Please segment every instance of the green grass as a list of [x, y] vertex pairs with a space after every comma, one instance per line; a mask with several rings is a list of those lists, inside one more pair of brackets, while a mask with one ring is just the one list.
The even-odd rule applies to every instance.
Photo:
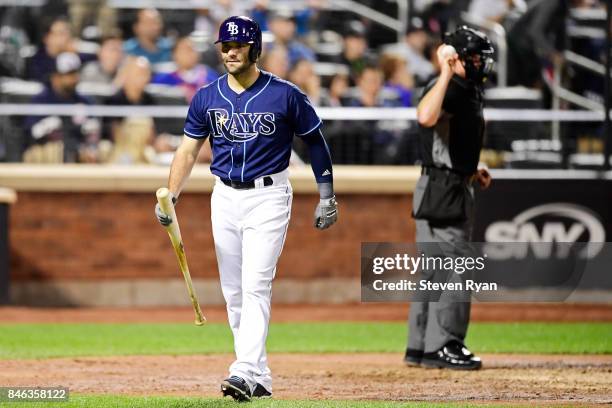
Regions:
[[[14, 408], [28, 408], [32, 407], [43, 408], [55, 407], [64, 408], [114, 408], [118, 407], [141, 408], [221, 408], [228, 407], [271, 408], [386, 408], [431, 408], [436, 407], [447, 408], [476, 407], [483, 408], [496, 407], [496, 405], [449, 403], [411, 402], [340, 401], [336, 400], [332, 401], [269, 400], [255, 400], [248, 404], [242, 404], [234, 402], [228, 398], [224, 399], [171, 397], [134, 397], [112, 396], [76, 396], [70, 398], [70, 402], [54, 403], [43, 402], [37, 403], [6, 403], [1, 407]], [[513, 406], [504, 404], [503, 407], [508, 408]]]
[[[187, 324], [0, 324], [0, 359], [44, 358], [74, 356], [147, 355], [170, 354], [232, 353], [231, 334], [226, 324], [206, 324], [203, 328]], [[612, 323], [513, 323], [509, 324], [475, 323], [470, 326], [467, 342], [476, 353], [519, 353], [612, 354]], [[268, 351], [275, 352], [311, 353], [318, 352], [403, 352], [406, 340], [406, 325], [401, 323], [338, 323], [294, 323], [272, 324], [268, 340]]]

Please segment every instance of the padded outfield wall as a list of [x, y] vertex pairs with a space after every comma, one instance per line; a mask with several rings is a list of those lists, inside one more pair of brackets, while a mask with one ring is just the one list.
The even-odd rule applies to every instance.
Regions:
[[[95, 166], [82, 165], [34, 166], [3, 164], [0, 168], [0, 185], [18, 190], [18, 201], [10, 208], [10, 297], [13, 304], [24, 305], [127, 306], [160, 306], [189, 305], [185, 286], [167, 235], [154, 216], [155, 190], [166, 183], [169, 168], [152, 166]], [[294, 191], [292, 218], [275, 281], [273, 301], [277, 303], [340, 303], [360, 301], [361, 242], [414, 243], [415, 227], [411, 214], [412, 193], [420, 173], [417, 167], [336, 166], [335, 186], [339, 203], [339, 222], [327, 231], [313, 229], [313, 211], [319, 199], [310, 167], [291, 169], [291, 180]], [[491, 189], [477, 198], [475, 241], [492, 240], [566, 242], [569, 236], [581, 241], [609, 241], [612, 234], [612, 175], [588, 171], [537, 171], [493, 170], [494, 181]], [[206, 165], [195, 169], [177, 207], [178, 214], [194, 284], [204, 304], [222, 304], [210, 223], [210, 195], [215, 180]], [[569, 301], [612, 303], [612, 274], [584, 274], [579, 290], [572, 294]], [[611, 251], [607, 250], [599, 263], [608, 264]]]
[[[13, 304], [32, 305], [142, 306], [155, 305], [188, 305], [188, 298], [168, 236], [158, 224], [153, 212], [156, 188], [166, 185], [168, 168], [149, 166], [91, 166], [85, 165], [31, 166], [0, 164], [0, 185], [18, 190], [18, 201], [10, 211], [11, 300]], [[414, 241], [414, 223], [410, 216], [412, 191], [419, 174], [418, 168], [337, 167], [335, 176], [336, 190], [340, 206], [340, 222], [327, 231], [313, 229], [313, 212], [319, 198], [310, 167], [290, 171], [294, 194], [292, 217], [285, 246], [276, 274], [273, 301], [281, 303], [338, 303], [359, 300], [360, 248], [361, 241], [387, 241], [410, 242]], [[218, 279], [210, 222], [210, 196], [214, 180], [206, 165], [195, 169], [177, 207], [178, 214], [194, 284], [204, 304], [219, 304], [223, 302]]]

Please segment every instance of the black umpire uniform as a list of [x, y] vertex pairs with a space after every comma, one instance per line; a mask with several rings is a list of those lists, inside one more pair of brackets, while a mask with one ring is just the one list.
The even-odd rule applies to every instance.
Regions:
[[[444, 94], [442, 88], [436, 88], [437, 96], [430, 96], [426, 104], [439, 110], [438, 115], [428, 116], [435, 118], [435, 123], [422, 123], [419, 117], [422, 160], [422, 174], [417, 184], [413, 198], [413, 215], [416, 221], [416, 239], [419, 250], [427, 256], [453, 257], [473, 255], [470, 245], [473, 220], [474, 196], [472, 182], [476, 179], [485, 185], [482, 178], [487, 178], [486, 187], [490, 181], [487, 171], [477, 171], [484, 133], [483, 102], [483, 84], [492, 66], [494, 49], [485, 35], [463, 25], [445, 38], [445, 43], [453, 46], [459, 55], [453, 57], [457, 64], [461, 63], [466, 77], [446, 71], [444, 81], [449, 81]], [[420, 364], [425, 366], [461, 369], [477, 369], [481, 367], [480, 359], [472, 354], [464, 345], [470, 314], [470, 293], [448, 291], [411, 304], [409, 319], [409, 339], [405, 357], [406, 364]], [[451, 271], [441, 276], [442, 271], [422, 271], [422, 278], [430, 280], [459, 281], [463, 278]], [[443, 74], [429, 83], [423, 92], [422, 101], [440, 80]]]

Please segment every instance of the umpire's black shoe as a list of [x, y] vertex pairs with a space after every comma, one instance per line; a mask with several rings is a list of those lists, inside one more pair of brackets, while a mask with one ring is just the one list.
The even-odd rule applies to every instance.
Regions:
[[424, 354], [423, 350], [419, 350], [415, 349], [407, 348], [405, 353], [404, 360], [405, 363], [410, 366], [419, 366], [421, 363]]
[[248, 385], [244, 379], [237, 376], [231, 376], [223, 381], [221, 385], [221, 390], [224, 396], [231, 396], [234, 400], [239, 401], [251, 401], [251, 393], [250, 389]]
[[261, 398], [270, 398], [273, 394], [267, 390], [264, 386], [258, 383], [257, 383], [253, 392], [253, 393], [252, 397]]
[[461, 343], [457, 341], [451, 341], [439, 350], [432, 353], [424, 353], [421, 363], [423, 366], [431, 368], [445, 368], [461, 370], [477, 370], [481, 368], [482, 364], [480, 358], [475, 356]]

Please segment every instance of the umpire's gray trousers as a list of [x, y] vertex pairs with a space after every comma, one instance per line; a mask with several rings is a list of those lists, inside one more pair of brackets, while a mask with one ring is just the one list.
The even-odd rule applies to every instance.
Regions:
[[[463, 343], [469, 322], [470, 310], [469, 296], [459, 295], [459, 300], [451, 293], [444, 293], [436, 302], [411, 302], [409, 317], [409, 333], [408, 348], [422, 350], [426, 353], [437, 351], [450, 341], [454, 339]], [[464, 256], [472, 253], [469, 246], [473, 221], [473, 209], [474, 205], [473, 190], [470, 186], [470, 193], [467, 198], [468, 218], [466, 222], [453, 225], [432, 225], [428, 220], [416, 219], [416, 239], [419, 250], [431, 256], [431, 245], [422, 245], [426, 243], [435, 243], [440, 256]], [[422, 175], [417, 184], [413, 198], [413, 207], [417, 209], [422, 200], [424, 191], [429, 179], [428, 175]]]

